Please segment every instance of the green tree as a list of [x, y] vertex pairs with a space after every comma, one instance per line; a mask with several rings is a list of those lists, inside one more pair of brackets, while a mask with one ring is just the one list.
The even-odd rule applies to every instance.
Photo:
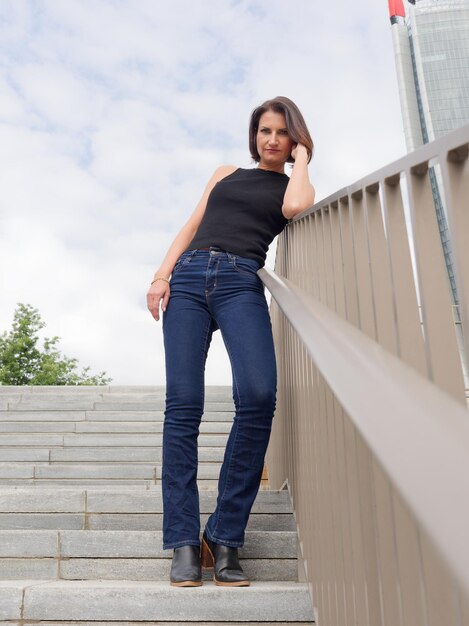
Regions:
[[27, 304], [19, 303], [15, 311], [11, 332], [4, 332], [0, 337], [0, 384], [13, 385], [105, 385], [110, 383], [112, 379], [105, 376], [106, 372], [102, 372], [96, 375], [89, 375], [90, 367], [84, 367], [80, 374], [77, 370], [78, 360], [62, 355], [58, 348], [60, 337], [45, 338], [43, 348], [39, 346], [38, 332], [47, 325], [42, 320], [38, 310]]

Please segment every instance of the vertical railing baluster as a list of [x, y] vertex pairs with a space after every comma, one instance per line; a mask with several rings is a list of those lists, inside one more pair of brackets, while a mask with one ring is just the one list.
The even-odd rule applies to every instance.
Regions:
[[459, 310], [456, 314], [456, 319], [461, 321], [462, 327], [460, 335], [462, 347], [461, 349], [466, 378], [466, 387], [469, 383], [469, 273], [467, 269], [469, 265], [469, 248], [468, 244], [469, 232], [469, 213], [468, 209], [469, 187], [469, 144], [465, 144], [457, 149], [449, 151], [446, 158], [441, 158], [440, 163], [444, 185], [443, 189], [448, 216], [448, 222], [454, 258], [455, 277], [459, 302]]
[[428, 162], [407, 170], [407, 182], [409, 193], [410, 216], [412, 225], [412, 235], [415, 249], [416, 269], [421, 308], [427, 369], [430, 379], [460, 401], [465, 403], [464, 385], [452, 309], [450, 287], [443, 252], [441, 245], [430, 180], [428, 173]]
[[376, 508], [375, 515], [377, 527], [378, 557], [380, 572], [382, 607], [382, 624], [396, 624], [396, 626], [403, 626], [401, 587], [397, 556], [397, 549], [396, 530], [394, 520], [391, 485], [382, 468], [377, 461], [373, 458], [373, 476]]
[[339, 215], [342, 251], [342, 262], [344, 281], [344, 287], [346, 307], [346, 319], [351, 323], [359, 327], [359, 308], [357, 286], [355, 262], [354, 256], [349, 201], [349, 196], [344, 196], [340, 198], [339, 207]]
[[427, 372], [424, 351], [424, 345], [419, 316], [416, 288], [413, 276], [411, 260], [409, 238], [405, 221], [404, 208], [400, 184], [400, 174], [387, 178], [384, 184], [383, 196], [389, 260], [392, 284], [393, 305], [398, 343], [398, 356], [403, 360], [426, 376]]
[[375, 322], [373, 312], [373, 300], [371, 290], [371, 280], [369, 266], [368, 247], [366, 227], [365, 202], [362, 189], [351, 195], [350, 209], [351, 231], [353, 242], [352, 246], [356, 276], [357, 296], [359, 311], [360, 329], [372, 338], [376, 338]]
[[387, 254], [387, 249], [380, 198], [378, 191], [379, 185], [368, 188], [365, 196], [368, 231], [368, 244], [372, 289], [377, 341], [393, 354], [398, 354], [396, 327], [394, 323], [392, 289], [391, 274], [389, 266], [389, 258]]
[[403, 614], [403, 626], [413, 626], [417, 624], [428, 626], [424, 618], [425, 614], [425, 591], [423, 587], [421, 562], [419, 546], [418, 529], [414, 519], [407, 507], [393, 489], [393, 505], [396, 529], [397, 547], [397, 553]]
[[420, 550], [422, 558], [423, 579], [426, 592], [427, 613], [429, 626], [437, 626], [442, 623], [458, 624], [459, 614], [457, 591], [453, 577], [444, 563], [442, 563], [432, 544], [428, 539], [426, 535], [421, 531], [419, 536], [420, 540]]
[[323, 238], [324, 260], [324, 270], [326, 285], [326, 296], [323, 301], [327, 306], [333, 310], [336, 310], [335, 294], [334, 287], [334, 268], [332, 252], [331, 213], [328, 206], [326, 206], [321, 209], [323, 220]]
[[333, 266], [335, 305], [335, 311], [344, 318], [346, 317], [345, 291], [342, 258], [342, 250], [340, 228], [340, 222], [338, 205], [337, 201], [332, 201], [329, 206], [331, 229], [331, 242]]
[[355, 439], [356, 447], [361, 524], [366, 593], [366, 600], [369, 625], [379, 624], [381, 614], [379, 584], [379, 574], [377, 552], [377, 541], [376, 526], [374, 522], [374, 494], [372, 482], [373, 478], [371, 464], [371, 453], [360, 434], [355, 430], [356, 435]]
[[317, 299], [321, 302], [327, 302], [327, 283], [325, 263], [325, 256], [323, 236], [323, 219], [322, 210], [315, 211], [316, 234], [315, 247], [317, 251], [316, 260], [317, 264], [315, 270], [317, 277], [318, 288]]

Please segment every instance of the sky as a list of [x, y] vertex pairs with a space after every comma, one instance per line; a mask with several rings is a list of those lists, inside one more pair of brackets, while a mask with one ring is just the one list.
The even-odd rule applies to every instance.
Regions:
[[[221, 164], [254, 167], [249, 156], [247, 130], [252, 109], [265, 100], [281, 94], [294, 100], [304, 115], [316, 147], [308, 172], [319, 200], [406, 154], [386, 0], [320, 2], [315, 0], [170, 0], [0, 0], [0, 332], [10, 330], [16, 305], [20, 302], [36, 306], [47, 325], [41, 336], [59, 336], [61, 351], [95, 373], [105, 371], [114, 384], [164, 385], [165, 373], [162, 328], [145, 307], [148, 284], [180, 229], [193, 212], [214, 169]], [[219, 330], [214, 333], [205, 370], [206, 385], [232, 385], [230, 361]], [[275, 240], [269, 249], [266, 266], [274, 270]]]

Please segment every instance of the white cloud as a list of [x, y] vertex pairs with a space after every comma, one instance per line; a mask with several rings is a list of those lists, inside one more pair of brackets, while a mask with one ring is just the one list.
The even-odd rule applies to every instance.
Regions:
[[[317, 149], [309, 170], [320, 199], [405, 153], [386, 4], [365, 0], [354, 13], [346, 0], [327, 5], [312, 1], [211, 0], [201, 3], [180, 0], [164, 3], [151, 0], [111, 1], [71, 0], [5, 1], [0, 4], [0, 49], [4, 60], [0, 72], [0, 273], [2, 280], [0, 330], [9, 328], [16, 302], [29, 302], [38, 308], [47, 324], [45, 335], [60, 335], [63, 351], [96, 371], [106, 370], [116, 383], [164, 383], [164, 357], [161, 328], [144, 308], [148, 280], [161, 263], [175, 235], [193, 211], [214, 168], [222, 162], [248, 167], [247, 124], [251, 110], [266, 98], [284, 94], [297, 101], [311, 129]], [[206, 368], [206, 383], [232, 384], [229, 362], [219, 331], [214, 336]], [[275, 245], [271, 247], [266, 264], [274, 265]]]
[[105, 105], [105, 98], [103, 94], [95, 90], [93, 83], [85, 80], [83, 76], [74, 72], [72, 68], [60, 65], [57, 60], [53, 63], [38, 62], [26, 64], [18, 68], [12, 77], [16, 84], [18, 90], [34, 112], [38, 113], [45, 123], [53, 128], [62, 127], [68, 130], [79, 130], [88, 126], [94, 126], [102, 118]]

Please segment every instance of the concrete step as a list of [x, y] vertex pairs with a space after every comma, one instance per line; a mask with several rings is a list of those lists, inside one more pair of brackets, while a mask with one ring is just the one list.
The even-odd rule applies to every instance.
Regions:
[[[135, 411], [111, 411], [103, 410], [97, 411], [91, 410], [87, 411], [83, 410], [58, 410], [41, 411], [37, 410], [0, 410], [0, 422], [9, 422], [24, 421], [31, 422], [36, 421], [43, 422], [48, 421], [67, 422], [71, 421], [82, 422], [86, 421], [95, 422], [114, 421], [119, 422], [123, 421], [130, 422], [163, 422], [164, 418], [164, 410], [152, 411], [143, 410]], [[204, 411], [202, 418], [202, 423], [213, 421], [218, 422], [232, 421], [234, 414], [234, 408], [233, 411]]]
[[[4, 530], [17, 529], [45, 529], [78, 530], [86, 528], [93, 530], [143, 530], [148, 531], [161, 530], [163, 525], [163, 513], [142, 514], [138, 513], [109, 514], [103, 513], [80, 514], [68, 513], [28, 513], [0, 513], [0, 529]], [[296, 531], [295, 521], [292, 514], [260, 514], [252, 513], [248, 519], [247, 531], [255, 530]], [[210, 513], [200, 513], [201, 528], [205, 526]]]
[[[97, 399], [93, 397], [86, 397], [82, 396], [78, 397], [61, 397], [49, 395], [42, 395], [32, 396], [20, 396], [6, 400], [2, 397], [2, 410], [14, 411], [37, 410], [35, 411], [74, 410], [79, 411], [94, 410], [121, 411], [119, 410], [136, 411], [160, 411], [165, 409], [165, 402], [164, 398], [151, 398], [114, 400], [113, 398], [101, 399]], [[232, 411], [234, 407], [233, 401], [211, 401], [209, 400], [205, 402], [204, 409], [208, 411]]]
[[[54, 448], [14, 447], [4, 447], [0, 449], [2, 461], [7, 462], [39, 462], [43, 463], [70, 462], [150, 462], [161, 463], [162, 457], [162, 447], [147, 447], [143, 448], [135, 447], [128, 448], [118, 447], [100, 448], [96, 447]], [[200, 462], [223, 462], [225, 448], [221, 447], [199, 447], [198, 456]]]
[[[148, 489], [155, 487], [161, 487], [161, 480], [134, 479], [94, 479], [90, 478], [68, 479], [39, 479], [31, 478], [27, 479], [21, 478], [13, 478], [0, 480], [0, 487], [7, 486], [13, 486], [17, 487], [26, 486], [42, 488], [56, 485], [61, 487], [72, 486], [80, 486], [87, 489], [99, 488], [107, 487], [105, 488], [121, 487], [138, 488], [142, 487]], [[202, 491], [212, 491], [217, 489], [218, 484], [218, 480], [212, 479], [197, 479], [198, 489]], [[260, 490], [269, 490], [268, 480], [262, 480], [260, 486]]]
[[[0, 434], [0, 451], [2, 446], [38, 446], [43, 447], [47, 446], [60, 447], [68, 446], [72, 447], [77, 446], [84, 446], [109, 447], [120, 446], [124, 447], [139, 446], [162, 446], [162, 434], [121, 434], [117, 433], [99, 434], [94, 433], [42, 434], [28, 433], [30, 434]], [[203, 434], [198, 436], [198, 446], [225, 446], [229, 434]]]
[[7, 620], [23, 619], [32, 621], [41, 620], [69, 621], [100, 620], [116, 621], [167, 620], [188, 622], [207, 621], [274, 621], [278, 622], [313, 621], [313, 613], [307, 585], [299, 582], [253, 581], [249, 587], [235, 588], [217, 586], [211, 581], [204, 582], [201, 587], [189, 588], [171, 587], [167, 581], [101, 580], [81, 581], [56, 580], [48, 582], [30, 580], [2, 581], [0, 585], [0, 619]]
[[36, 396], [31, 395], [29, 396], [19, 396], [15, 398], [9, 399], [7, 409], [11, 412], [15, 411], [40, 410], [54, 411], [57, 410], [72, 410], [81, 411], [94, 409], [94, 405], [99, 398], [87, 396], [70, 396], [40, 395]]
[[[12, 395], [15, 397], [19, 395], [57, 395], [61, 396], [88, 395], [102, 395], [106, 396], [111, 395], [117, 397], [122, 395], [127, 396], [129, 395], [134, 396], [156, 395], [165, 397], [165, 385], [133, 385], [73, 386], [18, 386], [0, 385], [0, 397]], [[229, 385], [207, 385], [205, 388], [205, 398], [231, 397], [233, 388]]]
[[[146, 621], [140, 621], [136, 622], [132, 621], [81, 621], [77, 623], [81, 626], [187, 626], [187, 622], [173, 621], [169, 622], [165, 621], [152, 622]], [[224, 622], [218, 621], [191, 621], [189, 626], [261, 626], [278, 626], [280, 622], [268, 622], [236, 621], [238, 622], [228, 621]], [[36, 620], [34, 624], [49, 626], [70, 626], [70, 621], [48, 621]], [[20, 620], [18, 621], [2, 621], [0, 626], [23, 626], [24, 622]], [[289, 626], [314, 626], [315, 622], [288, 622]]]
[[[162, 531], [139, 531], [97, 530], [83, 529], [85, 530], [0, 530], [0, 558], [137, 558], [168, 559], [172, 558], [172, 551], [162, 549]], [[239, 548], [239, 557], [245, 559], [292, 559], [297, 557], [296, 532], [260, 531], [246, 531], [244, 547]]]
[[[49, 434], [72, 433], [77, 431], [77, 426], [80, 422], [75, 420], [73, 421], [28, 421], [26, 419], [22, 420], [8, 421], [4, 420], [0, 421], [0, 434], [20, 434], [24, 433], [33, 434]], [[13, 414], [9, 412], [11, 416]]]
[[[85, 411], [86, 419], [90, 421], [118, 421], [122, 420], [129, 421], [164, 421], [164, 411], [149, 411], [145, 410], [133, 411], [122, 410], [118, 411], [100, 410], [98, 411]], [[232, 409], [225, 411], [218, 411], [205, 408], [202, 417], [201, 423], [212, 422], [232, 422], [235, 413], [235, 409], [233, 405]]]
[[[15, 478], [58, 479], [78, 479], [82, 478], [103, 479], [141, 479], [154, 480], [161, 479], [162, 465], [142, 463], [127, 463], [119, 462], [114, 464], [98, 463], [63, 464], [59, 463], [50, 464], [0, 463], [0, 484], [3, 479]], [[220, 472], [221, 463], [207, 462], [209, 463], [199, 462], [197, 473], [199, 479], [208, 479], [217, 480]]]
[[[166, 390], [164, 389], [158, 392], [140, 393], [106, 393], [94, 396], [98, 401], [109, 402], [109, 401], [116, 402], [146, 402], [166, 400]], [[212, 391], [205, 393], [204, 400], [205, 403], [220, 402], [227, 403], [233, 403], [233, 396], [231, 386], [228, 392], [222, 391]], [[93, 396], [85, 396], [89, 398]], [[54, 394], [56, 398], [58, 396]]]
[[[9, 487], [1, 486], [0, 491], [0, 513], [17, 513], [21, 512], [34, 513], [94, 513], [98, 514], [107, 513], [163, 513], [161, 486], [156, 486], [152, 489], [116, 489], [100, 488], [92, 489], [76, 487], [47, 488], [29, 487]], [[288, 492], [284, 490], [267, 490], [258, 492], [252, 508], [252, 513], [287, 514], [292, 513]], [[200, 513], [211, 513], [215, 507], [217, 496], [217, 492], [204, 492], [199, 499]]]
[[0, 456], [3, 462], [48, 462], [50, 455], [50, 449], [48, 448], [25, 447], [19, 446], [13, 446], [11, 447], [5, 446], [0, 448]]
[[[96, 579], [107, 580], [144, 580], [169, 581], [171, 559], [139, 558], [101, 558], [97, 559], [87, 558], [69, 558], [65, 559], [43, 558], [8, 558], [0, 560], [0, 579], [7, 580], [20, 580], [25, 578], [45, 580], [55, 579], [66, 580], [92, 580]], [[261, 581], [298, 581], [298, 568], [296, 554], [294, 559], [242, 559], [241, 564], [245, 572], [252, 580]], [[214, 573], [207, 570], [203, 572], [203, 580], [212, 580]]]
[[[95, 622], [79, 621], [80, 626], [187, 626], [187, 622], [162, 622], [158, 621], [158, 623], [141, 621], [142, 622], [124, 622], [120, 621], [116, 622]], [[190, 622], [191, 626], [261, 626], [279, 626], [279, 622], [220, 622]], [[54, 626], [71, 626], [69, 621], [63, 622], [35, 620], [33, 625]], [[288, 622], [289, 626], [314, 626], [315, 622]], [[23, 621], [14, 622], [6, 621], [8, 622], [1, 622], [2, 626], [25, 626]]]
[[[172, 551], [162, 549], [162, 531], [137, 531], [49, 530], [8, 530], [0, 532], [0, 579], [21, 579], [25, 577], [47, 579], [55, 577], [61, 579], [97, 579], [168, 580], [171, 563]], [[244, 570], [253, 580], [297, 580], [297, 549], [295, 532], [261, 531], [247, 531], [244, 545], [239, 551]], [[212, 574], [207, 570], [205, 580], [211, 580]]]
[[[50, 485], [14, 486], [0, 486], [0, 529], [12, 529], [129, 530], [153, 531], [162, 529], [162, 497], [160, 485], [143, 486], [140, 484], [130, 486], [106, 484], [105, 491], [98, 485], [83, 487], [56, 485], [52, 490]], [[296, 526], [286, 491], [275, 492], [261, 490], [257, 495], [248, 523], [247, 530], [296, 531]], [[201, 490], [200, 495], [200, 519], [202, 528], [216, 505], [216, 494]]]
[[[164, 410], [165, 403], [163, 397], [161, 400], [143, 399], [141, 401], [133, 399], [118, 401], [108, 397], [106, 400], [94, 402], [94, 410], [115, 410], [113, 411], [130, 410], [138, 411], [145, 410]], [[204, 411], [209, 411], [232, 412], [234, 408], [233, 400], [227, 401], [206, 400], [204, 406]]]
[[[63, 422], [55, 421], [0, 421], [0, 433], [18, 434], [25, 433], [112, 433], [163, 433], [163, 421], [136, 421], [130, 422], [122, 420], [120, 421], [89, 421], [67, 421]], [[232, 425], [231, 421], [226, 420], [221, 422], [211, 421], [202, 421], [199, 427], [199, 432], [203, 433], [222, 434], [229, 433]]]

